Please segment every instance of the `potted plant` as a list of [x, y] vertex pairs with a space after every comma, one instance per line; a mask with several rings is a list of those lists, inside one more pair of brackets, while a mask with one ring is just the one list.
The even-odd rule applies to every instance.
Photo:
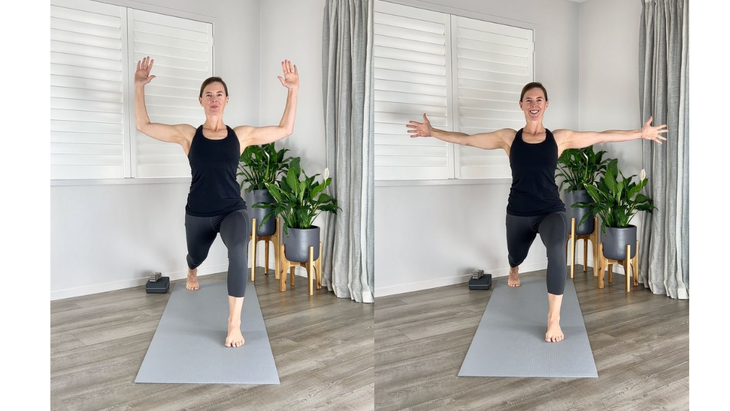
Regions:
[[254, 204], [254, 208], [271, 207], [269, 211], [264, 218], [263, 223], [277, 215], [282, 218], [284, 225], [284, 241], [286, 258], [291, 261], [308, 262], [308, 250], [311, 245], [314, 249], [314, 260], [319, 259], [320, 228], [312, 225], [316, 217], [323, 211], [337, 213], [337, 200], [324, 193], [325, 189], [332, 181], [326, 168], [321, 183], [314, 179], [319, 175], [307, 176], [301, 168], [299, 158], [294, 158], [291, 162], [286, 176], [277, 183], [267, 183], [266, 185], [271, 195], [276, 201], [272, 204]]
[[[273, 203], [274, 199], [270, 194], [266, 184], [274, 184], [279, 177], [286, 174], [292, 159], [284, 157], [288, 149], [276, 150], [274, 143], [262, 145], [253, 145], [246, 148], [240, 157], [238, 175], [243, 177], [241, 183], [241, 191], [244, 184], [248, 184], [244, 198], [248, 204], [267, 203]], [[251, 218], [257, 218], [257, 236], [270, 236], [276, 231], [276, 223], [275, 219], [263, 221], [266, 214], [270, 211], [270, 207], [263, 207], [251, 210]]]
[[587, 235], [594, 232], [594, 220], [589, 210], [574, 207], [574, 205], [581, 202], [585, 203], [592, 201], [585, 188], [595, 183], [598, 177], [604, 173], [609, 160], [602, 157], [607, 151], [594, 152], [593, 147], [591, 146], [581, 149], [568, 149], [563, 152], [558, 161], [558, 172], [555, 176], [564, 178], [559, 187], [561, 191], [567, 184], [567, 188], [564, 193], [567, 215], [569, 219], [574, 217], [579, 224], [576, 228], [576, 235]]
[[[576, 206], [590, 210], [591, 214], [598, 215], [601, 219], [603, 237], [602, 242], [604, 246], [604, 255], [607, 259], [622, 260], [626, 259], [626, 245], [630, 245], [632, 249], [632, 255], [628, 258], [633, 258], [636, 252], [636, 226], [629, 224], [633, 216], [640, 211], [653, 212], [653, 200], [640, 192], [648, 182], [642, 169], [638, 182], [634, 181], [635, 174], [627, 178], [618, 168], [618, 160], [614, 159], [609, 162], [603, 177], [594, 185], [584, 186], [594, 202], [585, 202], [577, 203]], [[584, 216], [584, 220], [588, 217]]]

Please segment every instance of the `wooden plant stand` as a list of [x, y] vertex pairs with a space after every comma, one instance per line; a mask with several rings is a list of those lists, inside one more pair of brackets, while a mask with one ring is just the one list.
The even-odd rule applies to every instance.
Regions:
[[[594, 270], [594, 276], [597, 276], [598, 248], [599, 238], [598, 240], [599, 232], [598, 217], [594, 215], [594, 229], [592, 233], [583, 235], [575, 235], [576, 220], [575, 217], [571, 218], [571, 230], [568, 236], [568, 240], [570, 240], [571, 252], [570, 263], [571, 271], [571, 280], [574, 276], [575, 254], [576, 242], [580, 240], [584, 240], [584, 249], [583, 270], [585, 274], [587, 271], [587, 252], [588, 240], [592, 243], [593, 260]], [[568, 245], [566, 242], [566, 253]]]
[[603, 253], [603, 243], [599, 243], [599, 248], [598, 279], [598, 285], [600, 289], [604, 288], [604, 271], [608, 266], [608, 282], [612, 284], [612, 268], [613, 264], [620, 264], [624, 267], [624, 271], [626, 276], [626, 291], [627, 293], [631, 291], [631, 284], [629, 268], [633, 271], [633, 286], [638, 286], [638, 268], [639, 242], [637, 239], [636, 246], [636, 251], [635, 256], [631, 258], [631, 245], [626, 245], [626, 259], [620, 260], [606, 259]]
[[255, 270], [257, 258], [257, 243], [260, 241], [265, 241], [264, 274], [268, 276], [269, 248], [269, 242], [273, 242], [275, 263], [275, 278], [279, 280], [279, 269], [280, 263], [278, 251], [281, 244], [281, 223], [279, 217], [276, 217], [276, 230], [271, 236], [257, 236], [257, 222], [256, 218], [252, 218], [252, 232], [251, 237], [252, 249], [251, 254], [252, 258], [251, 271], [251, 282], [255, 281]]
[[317, 290], [321, 289], [321, 272], [322, 250], [322, 244], [320, 241], [319, 248], [319, 258], [314, 261], [314, 248], [310, 246], [309, 249], [309, 258], [307, 262], [295, 262], [287, 260], [285, 253], [285, 245], [280, 245], [280, 265], [281, 271], [279, 279], [280, 279], [280, 291], [286, 291], [286, 274], [288, 270], [290, 273], [291, 288], [295, 286], [295, 267], [299, 266], [304, 268], [307, 270], [307, 274], [309, 286], [309, 295], [313, 295], [314, 291], [314, 285], [313, 270], [316, 271], [316, 288]]

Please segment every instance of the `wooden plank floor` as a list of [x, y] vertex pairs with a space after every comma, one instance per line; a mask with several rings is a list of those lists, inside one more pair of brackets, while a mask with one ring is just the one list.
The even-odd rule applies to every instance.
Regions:
[[[615, 275], [613, 284], [601, 290], [596, 287], [592, 271], [583, 275], [581, 266], [576, 266], [575, 286], [599, 375], [598, 379], [538, 378], [458, 378], [457, 374], [480, 321], [492, 291], [469, 291], [467, 285], [457, 285], [375, 299], [375, 401], [377, 410], [686, 410], [689, 406], [689, 302], [652, 294], [641, 285], [627, 295], [624, 290], [624, 275]], [[545, 276], [545, 270], [521, 276]], [[506, 281], [508, 277], [499, 277], [494, 281]], [[490, 352], [497, 357], [500, 352]]]
[[[460, 378], [456, 376], [492, 292], [469, 291], [464, 284], [376, 299], [375, 306], [339, 299], [323, 290], [310, 299], [303, 279], [294, 290], [280, 293], [273, 278], [257, 274], [257, 291], [282, 385], [276, 386], [172, 384], [133, 384], [134, 380], [170, 294], [148, 296], [141, 287], [51, 302], [51, 404], [53, 410], [105, 410], [109, 409], [200, 410], [254, 409], [259, 410], [373, 410], [492, 410], [683, 410], [688, 409], [689, 340], [688, 301], [653, 295], [641, 286], [628, 295], [623, 290], [623, 276], [616, 276], [614, 284], [603, 290], [596, 289], [590, 269], [588, 275], [578, 273], [574, 281], [600, 377], [596, 379], [501, 378]], [[225, 274], [203, 277], [204, 281], [225, 282]], [[544, 276], [544, 271], [523, 276]]]
[[[374, 306], [337, 298], [324, 289], [308, 297], [306, 279], [297, 276], [297, 286], [282, 293], [272, 275], [264, 276], [261, 268], [256, 279], [257, 293], [282, 385], [134, 384], [134, 380], [156, 329], [170, 294], [149, 295], [140, 287], [56, 301], [51, 302], [51, 405], [53, 410], [107, 410], [111, 409], [158, 410], [331, 410], [372, 410], [374, 406], [374, 333], [373, 328]], [[225, 282], [225, 273], [201, 277], [201, 287], [207, 282]], [[225, 329], [225, 317], [220, 325]]]

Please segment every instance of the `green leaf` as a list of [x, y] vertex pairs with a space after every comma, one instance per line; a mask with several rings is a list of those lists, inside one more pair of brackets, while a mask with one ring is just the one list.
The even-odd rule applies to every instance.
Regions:
[[324, 204], [319, 207], [320, 210], [335, 213], [336, 215], [336, 213], [339, 208], [336, 204]]
[[274, 143], [262, 145], [253, 145], [246, 148], [239, 158], [239, 171], [238, 175], [242, 176], [241, 190], [244, 184], [248, 184], [247, 191], [266, 188], [266, 184], [272, 184], [276, 182], [280, 175], [285, 174], [289, 164], [292, 159], [284, 158], [284, 154], [289, 150], [284, 149], [277, 153]]
[[292, 160], [292, 161], [289, 168], [294, 170], [294, 174], [297, 178], [300, 174], [301, 170], [300, 163], [300, 159], [301, 158], [297, 157]]
[[323, 191], [326, 187], [324, 184], [316, 184], [312, 190], [311, 195], [312, 198], [317, 198], [317, 195]]
[[601, 196], [598, 189], [594, 186], [590, 185], [591, 186], [585, 186], [585, 188], [590, 197], [597, 203], [601, 201]]
[[284, 159], [285, 154], [290, 150], [286, 149], [283, 149], [278, 152], [277, 151], [276, 157], [277, 163], [282, 163]]
[[265, 216], [261, 222], [261, 223], [258, 224], [259, 227], [262, 226], [268, 222], [271, 218], [275, 218], [276, 214], [273, 210], [268, 213]]
[[622, 197], [624, 186], [624, 181], [623, 181], [616, 183], [616, 192], [615, 196], [617, 199], [621, 199]]
[[641, 190], [641, 186], [639, 185], [633, 185], [629, 190], [627, 196], [630, 199], [635, 198], [635, 197], [639, 192]]
[[304, 204], [306, 190], [307, 188], [307, 180], [305, 179], [306, 180], [299, 182], [299, 187], [297, 191], [298, 194], [299, 204]]
[[292, 190], [295, 197], [298, 197], [298, 191], [299, 187], [298, 180], [298, 169], [296, 168], [290, 168], [287, 174], [287, 178], [286, 179], [288, 187]]
[[[326, 186], [330, 184], [333, 179], [329, 178], [321, 183], [316, 181], [317, 174], [310, 177], [300, 166], [300, 158], [286, 158], [287, 170], [283, 175], [283, 179], [275, 183], [265, 183], [275, 201], [273, 204], [265, 203], [271, 209], [270, 213], [280, 216], [286, 227], [309, 227], [320, 212], [331, 212], [335, 213], [338, 209], [336, 200], [323, 192]], [[272, 150], [269, 154], [272, 165], [274, 158], [273, 149], [268, 146], [265, 150]], [[273, 165], [269, 171], [269, 175], [275, 175]], [[262, 206], [254, 205], [255, 208], [263, 208]]]
[[636, 209], [640, 211], [646, 211], [650, 213], [652, 213], [655, 208], [657, 208], [650, 204], [641, 204], [636, 206]]
[[[593, 204], [578, 203], [577, 207], [588, 209], [591, 214], [599, 216], [603, 224], [602, 227], [623, 227], [629, 224], [634, 215], [640, 211], [651, 211], [654, 207], [651, 199], [639, 192], [647, 183], [646, 179], [637, 183], [633, 180], [636, 176], [625, 177], [623, 173], [618, 167], [618, 159], [605, 160], [596, 166], [597, 171], [605, 169], [602, 176], [595, 185], [587, 184], [585, 187], [590, 197], [594, 200]], [[595, 159], [600, 159], [604, 152], [600, 152], [595, 155]], [[589, 155], [588, 160], [593, 161]]]
[[642, 190], [648, 183], [648, 179], [645, 178], [644, 180], [640, 181], [639, 186]]
[[593, 214], [587, 213], [589, 214], [585, 214], [577, 224], [578, 225], [584, 224], [588, 220], [593, 218]]
[[614, 159], [609, 166], [602, 180], [608, 190], [612, 192], [616, 192], [616, 181], [617, 175], [616, 167], [616, 162]]
[[268, 190], [270, 194], [274, 199], [277, 203], [282, 201], [282, 194], [278, 187], [274, 185], [268, 185]]

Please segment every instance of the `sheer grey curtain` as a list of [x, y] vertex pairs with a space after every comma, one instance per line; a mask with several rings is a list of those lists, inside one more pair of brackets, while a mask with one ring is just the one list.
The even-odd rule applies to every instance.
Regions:
[[649, 181], [647, 188], [657, 208], [653, 214], [645, 213], [640, 248], [640, 281], [655, 294], [665, 294], [673, 298], [687, 299], [689, 295], [689, 122], [688, 27], [688, 0], [644, 0], [640, 34], [640, 92], [642, 119], [654, 118], [654, 124], [667, 124], [667, 140], [662, 146], [648, 141], [643, 141], [643, 162]]
[[374, 303], [374, 185], [373, 104], [372, 61], [373, 39], [373, 0], [327, 0], [324, 15], [323, 40], [323, 83], [327, 162], [333, 181], [327, 192], [336, 198], [341, 209], [336, 215], [328, 213], [324, 240], [323, 283], [340, 298], [350, 298], [358, 302]]

